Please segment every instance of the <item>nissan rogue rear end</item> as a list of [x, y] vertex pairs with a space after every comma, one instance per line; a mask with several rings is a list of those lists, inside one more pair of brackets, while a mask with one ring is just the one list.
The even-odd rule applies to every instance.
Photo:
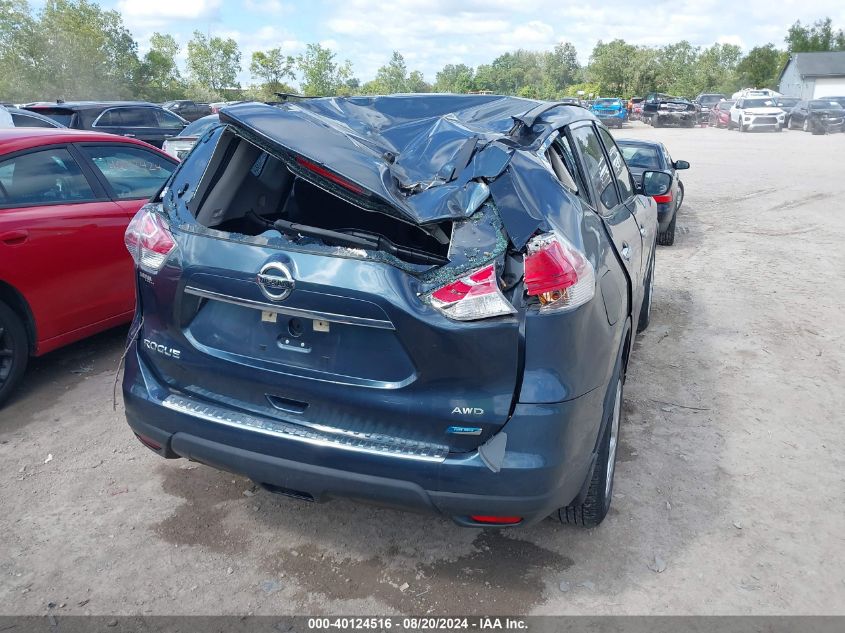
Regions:
[[654, 271], [655, 207], [649, 198], [640, 195], [607, 131], [585, 109], [504, 97], [434, 95], [313, 100], [279, 107], [245, 103], [221, 111], [221, 126], [205, 133], [160, 194], [135, 217], [125, 237], [137, 269], [137, 312], [130, 336], [123, 386], [128, 423], [144, 444], [166, 458], [183, 457], [249, 477], [269, 491], [309, 501], [345, 496], [401, 508], [439, 512], [466, 526], [528, 524], [554, 513], [565, 522], [595, 525], [604, 518], [610, 503], [625, 370], [634, 331], [647, 325]]

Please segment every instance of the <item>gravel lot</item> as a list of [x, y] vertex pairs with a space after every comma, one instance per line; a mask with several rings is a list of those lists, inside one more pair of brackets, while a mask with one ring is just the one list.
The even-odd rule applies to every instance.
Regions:
[[613, 508], [603, 525], [593, 530], [565, 528], [549, 520], [533, 528], [504, 531], [464, 530], [439, 517], [409, 514], [341, 501], [316, 506], [255, 491], [248, 480], [181, 460], [163, 461], [136, 441], [125, 424], [120, 403], [112, 410], [112, 388], [126, 330], [114, 330], [33, 362], [22, 387], [0, 416], [0, 613], [43, 614], [55, 602], [54, 613], [99, 614], [251, 613], [676, 614], [845, 614], [845, 379], [845, 248], [844, 176], [845, 134], [815, 137], [801, 132], [746, 134], [710, 129], [652, 129], [637, 123], [613, 134], [663, 140], [674, 157], [691, 161], [676, 245], [659, 249], [652, 326], [637, 342], [629, 374]]

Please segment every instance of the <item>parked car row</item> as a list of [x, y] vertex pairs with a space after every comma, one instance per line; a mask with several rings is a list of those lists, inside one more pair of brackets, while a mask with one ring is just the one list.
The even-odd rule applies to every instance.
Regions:
[[831, 97], [806, 101], [788, 97], [767, 97], [754, 96], [721, 101], [711, 108], [708, 118], [708, 124], [713, 127], [738, 130], [742, 132], [761, 130], [780, 132], [784, 129], [799, 129], [816, 134], [832, 133], [845, 131], [845, 97]]
[[151, 103], [135, 102], [95, 102], [81, 101], [77, 102], [34, 103], [24, 106], [25, 110], [47, 117], [67, 128], [102, 132], [138, 139], [160, 148], [166, 139], [174, 137], [188, 125], [188, 121], [168, 110]]
[[[135, 139], [79, 130], [0, 130], [0, 400], [7, 398], [29, 358], [129, 319], [137, 289], [123, 388], [127, 420], [140, 441], [164, 458], [186, 457], [243, 474], [275, 493], [311, 500], [344, 496], [441, 513], [468, 527], [527, 525], [554, 513], [562, 522], [596, 526], [608, 512], [612, 496], [625, 374], [635, 336], [649, 324], [657, 244], [664, 232], [657, 200], [668, 194], [678, 210], [684, 191], [673, 170], [686, 168], [662, 147], [619, 145], [599, 119], [582, 108], [493, 95], [413, 95], [351, 103], [344, 99], [313, 99], [291, 108], [251, 103], [229, 107], [199, 135], [204, 140], [180, 162]], [[443, 132], [438, 120], [457, 115], [466, 123]], [[355, 137], [367, 125], [367, 144]]]

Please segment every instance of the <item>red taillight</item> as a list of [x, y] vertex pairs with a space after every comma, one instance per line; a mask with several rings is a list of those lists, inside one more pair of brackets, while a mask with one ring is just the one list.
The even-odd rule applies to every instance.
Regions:
[[494, 525], [514, 525], [520, 523], [523, 517], [499, 516], [471, 515], [470, 518], [473, 522]]
[[578, 277], [573, 264], [566, 258], [560, 243], [556, 240], [551, 240], [549, 243], [526, 257], [524, 269], [526, 291], [530, 295], [538, 295], [556, 290], [563, 290], [577, 283]]
[[136, 433], [135, 434], [140, 442], [149, 448], [155, 451], [161, 450], [161, 445], [152, 439], [146, 436]]
[[583, 254], [563, 237], [554, 233], [546, 233], [538, 236], [529, 241], [524, 261], [524, 280], [526, 293], [530, 296], [538, 296], [543, 310], [553, 310], [578, 307], [593, 297], [595, 289], [595, 281], [593, 267]]
[[137, 213], [127, 227], [124, 238], [125, 244], [135, 263], [141, 268], [151, 272], [159, 271], [176, 245], [163, 218], [153, 210], [154, 205], [145, 205]]
[[363, 189], [357, 185], [330, 171], [325, 168], [297, 155], [296, 161], [300, 166], [321, 176], [335, 183], [356, 194], [361, 195], [365, 193]]
[[653, 196], [653, 198], [656, 202], [661, 203], [666, 203], [671, 202], [673, 198], [671, 192], [664, 195], [661, 195]]
[[490, 264], [432, 292], [430, 296], [431, 305], [440, 312], [446, 316], [453, 319], [463, 321], [475, 320], [515, 313], [515, 309], [506, 299], [499, 288], [494, 264]]

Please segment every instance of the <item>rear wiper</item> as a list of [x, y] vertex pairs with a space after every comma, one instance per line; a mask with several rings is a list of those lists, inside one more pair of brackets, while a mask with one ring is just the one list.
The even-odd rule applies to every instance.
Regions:
[[274, 222], [274, 227], [282, 233], [295, 236], [299, 235], [317, 238], [338, 246], [384, 251], [408, 262], [421, 264], [442, 265], [448, 263], [448, 259], [418, 250], [396, 245], [385, 237], [359, 233], [344, 233], [312, 226], [294, 223], [279, 219]]

